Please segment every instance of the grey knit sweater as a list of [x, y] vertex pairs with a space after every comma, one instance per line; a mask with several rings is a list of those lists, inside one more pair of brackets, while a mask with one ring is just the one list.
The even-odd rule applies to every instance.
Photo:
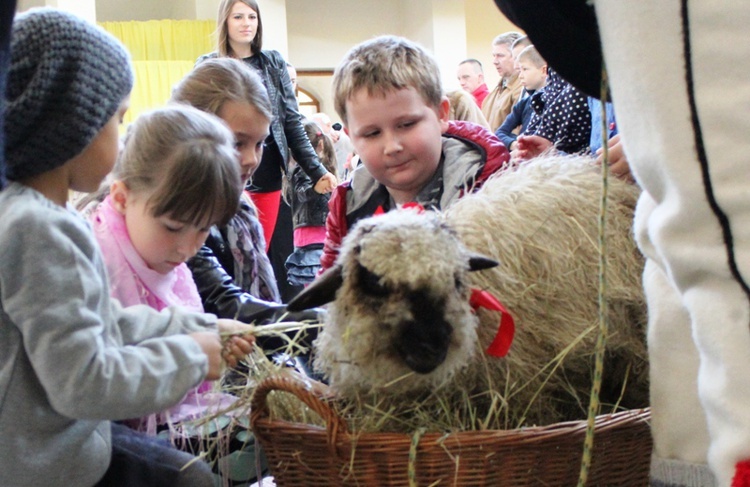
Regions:
[[159, 313], [145, 306], [122, 308], [117, 301], [110, 298], [105, 268], [99, 249], [87, 224], [76, 214], [51, 202], [38, 192], [11, 182], [0, 194], [0, 433], [0, 485], [7, 487], [51, 484], [83, 487], [95, 484], [107, 469], [111, 452], [109, 420], [132, 418], [163, 410], [177, 402], [204, 378], [208, 362], [197, 343], [183, 333], [215, 326], [215, 316], [167, 309]]

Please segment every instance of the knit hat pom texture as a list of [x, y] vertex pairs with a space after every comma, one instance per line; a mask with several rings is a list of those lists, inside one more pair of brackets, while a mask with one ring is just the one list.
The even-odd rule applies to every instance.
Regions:
[[69, 13], [48, 8], [30, 10], [17, 16], [14, 22], [11, 40], [11, 57], [6, 96], [6, 146], [5, 151], [8, 179], [19, 180], [40, 174], [62, 165], [83, 151], [115, 113], [120, 104], [132, 89], [133, 77], [129, 54], [124, 46], [113, 36], [97, 26]]

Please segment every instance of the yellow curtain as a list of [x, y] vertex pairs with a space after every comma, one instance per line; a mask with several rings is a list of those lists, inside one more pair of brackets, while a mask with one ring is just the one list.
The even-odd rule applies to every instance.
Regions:
[[131, 96], [131, 107], [125, 118], [123, 129], [142, 112], [164, 105], [171, 95], [172, 87], [191, 70], [199, 56], [215, 50], [214, 31], [216, 22], [209, 20], [152, 20], [148, 21], [102, 22], [99, 25], [122, 41], [129, 51], [133, 60], [135, 79], [134, 87]]
[[164, 106], [170, 97], [173, 86], [183, 78], [194, 67], [194, 61], [133, 61], [134, 75], [134, 86], [131, 94], [130, 107], [124, 118], [123, 129], [130, 123], [136, 119], [139, 114], [154, 108]]
[[215, 28], [215, 21], [207, 20], [151, 20], [147, 21], [106, 22], [99, 23], [103, 28], [121, 40], [129, 50], [134, 61], [177, 60], [190, 60], [195, 61], [197, 57], [215, 49], [215, 43], [213, 35]]

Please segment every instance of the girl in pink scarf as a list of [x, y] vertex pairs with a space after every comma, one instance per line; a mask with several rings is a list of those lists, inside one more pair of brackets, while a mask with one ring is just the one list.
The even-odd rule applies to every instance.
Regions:
[[[233, 135], [218, 118], [187, 106], [173, 106], [143, 114], [131, 127], [114, 171], [109, 193], [90, 216], [94, 231], [103, 253], [108, 273], [111, 294], [125, 306], [144, 304], [159, 310], [172, 306], [180, 306], [194, 311], [203, 312], [200, 296], [185, 261], [194, 255], [202, 245], [212, 225], [224, 223], [236, 212], [241, 190], [241, 186]], [[231, 405], [233, 396], [210, 393], [210, 385], [206, 382], [189, 393], [181, 403], [167, 411], [136, 421], [138, 429], [154, 434], [159, 424], [196, 418]]]

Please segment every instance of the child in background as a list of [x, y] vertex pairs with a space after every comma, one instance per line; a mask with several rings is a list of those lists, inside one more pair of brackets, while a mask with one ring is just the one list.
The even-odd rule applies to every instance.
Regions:
[[[219, 119], [193, 108], [185, 106], [173, 106], [142, 114], [130, 128], [114, 171], [109, 193], [90, 216], [95, 236], [101, 248], [108, 274], [111, 294], [125, 306], [145, 304], [159, 311], [169, 306], [178, 306], [197, 312], [204, 312], [201, 300], [190, 271], [185, 263], [203, 245], [211, 225], [224, 223], [234, 215], [242, 188], [236, 161], [233, 135]], [[205, 383], [198, 388], [191, 390], [179, 404], [158, 415], [153, 414], [129, 424], [154, 436], [158, 426], [193, 419], [227, 407], [233, 402], [231, 396], [209, 393], [210, 383]]]
[[[290, 285], [301, 288], [310, 283], [318, 272], [325, 239], [325, 225], [330, 194], [321, 194], [316, 192], [310, 179], [299, 166], [294, 165], [291, 170], [289, 183], [286, 187], [286, 196], [293, 211], [294, 237], [294, 251], [287, 259], [285, 264]], [[305, 131], [323, 166], [332, 174], [337, 177], [337, 163], [335, 150], [332, 140], [315, 121], [307, 120], [304, 124]]]
[[528, 95], [521, 98], [513, 107], [511, 112], [496, 132], [497, 136], [510, 151], [514, 150], [517, 145], [517, 133], [524, 133], [531, 119], [533, 112], [530, 102], [534, 94], [545, 86], [547, 78], [547, 64], [532, 44], [520, 51], [516, 59], [516, 63], [519, 69], [519, 79]]
[[[264, 138], [268, 135], [272, 113], [268, 97], [260, 79], [251, 69], [240, 61], [229, 58], [210, 59], [194, 68], [174, 88], [171, 101], [191, 106], [223, 119], [233, 133], [239, 157], [235, 161], [239, 168], [242, 184], [246, 186], [259, 166], [263, 151]], [[219, 283], [230, 284], [242, 293], [248, 293], [248, 303], [257, 305], [257, 311], [263, 311], [269, 305], [279, 306], [280, 297], [271, 265], [267, 256], [263, 235], [256, 208], [247, 193], [243, 192], [238, 197], [239, 207], [235, 215], [222, 225], [212, 226], [205, 244], [196, 256], [188, 261], [207, 310], [223, 316], [222, 306], [226, 300]], [[225, 278], [213, 277], [213, 270], [218, 269], [224, 272]], [[236, 314], [237, 308], [225, 312]], [[244, 322], [249, 316], [247, 312], [241, 314], [245, 317]]]
[[[159, 313], [146, 306], [123, 307], [110, 297], [103, 257], [87, 223], [67, 205], [69, 191], [94, 192], [114, 164], [118, 149], [118, 126], [127, 108], [133, 78], [128, 54], [119, 41], [96, 26], [70, 14], [52, 9], [32, 9], [17, 16], [12, 35], [12, 52], [6, 95], [6, 155], [8, 186], [0, 192], [0, 406], [0, 429], [6, 439], [0, 443], [0, 486], [44, 485], [51, 482], [61, 485], [211, 486], [214, 482], [208, 465], [161, 442], [109, 421], [148, 415], [172, 406], [201, 381], [220, 378], [223, 356], [231, 367], [250, 350], [252, 340], [233, 339], [222, 345], [215, 316], [170, 307]], [[218, 324], [237, 330], [242, 325], [225, 319]]]
[[470, 93], [462, 89], [459, 89], [450, 91], [445, 94], [449, 101], [450, 107], [448, 118], [451, 120], [459, 120], [471, 122], [482, 126], [489, 130], [490, 126], [480, 108], [478, 107], [474, 98]]
[[[287, 313], [286, 306], [278, 303], [278, 293], [270, 263], [266, 255], [262, 233], [255, 208], [247, 194], [243, 193], [240, 199], [240, 208], [227, 224], [211, 227], [206, 243], [188, 263], [206, 311], [221, 317], [231, 317], [247, 323], [261, 324], [278, 321], [283, 315], [287, 321], [317, 320], [317, 310], [293, 313]], [[261, 79], [251, 68], [241, 61], [230, 58], [207, 59], [198, 65], [175, 86], [172, 96], [172, 102], [190, 105], [200, 110], [216, 115], [226, 123], [235, 136], [242, 183], [247, 186], [260, 163], [273, 116], [271, 104]], [[272, 351], [286, 346], [287, 342], [279, 337], [265, 337], [259, 342], [265, 350]]]
[[350, 180], [337, 187], [331, 199], [326, 225], [326, 240], [321, 263], [322, 271], [332, 266], [338, 254], [338, 249], [349, 228], [360, 219], [413, 201], [429, 209], [446, 209], [465, 193], [478, 189], [490, 175], [502, 169], [509, 160], [508, 151], [491, 132], [478, 125], [448, 119], [449, 102], [442, 94], [439, 69], [434, 58], [418, 45], [400, 37], [383, 36], [362, 43], [351, 49], [334, 72], [333, 85], [335, 107], [362, 161]]
[[517, 140], [511, 155], [514, 162], [527, 160], [549, 150], [570, 154], [588, 151], [591, 134], [591, 115], [586, 96], [566, 81], [552, 69], [548, 69], [545, 87], [531, 96], [530, 104], [533, 112], [527, 127]]

